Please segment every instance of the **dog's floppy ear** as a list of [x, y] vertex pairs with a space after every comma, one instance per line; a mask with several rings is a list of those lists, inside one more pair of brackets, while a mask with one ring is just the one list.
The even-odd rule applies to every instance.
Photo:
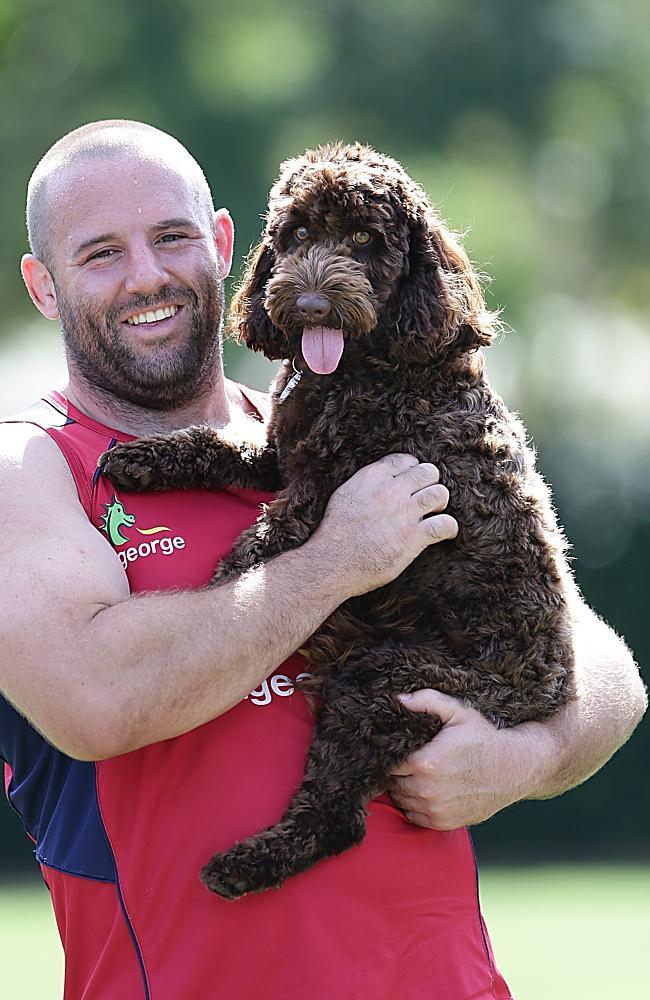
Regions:
[[462, 353], [490, 344], [494, 331], [495, 315], [488, 312], [479, 280], [460, 242], [435, 216], [430, 208], [419, 207], [408, 222], [409, 253], [408, 260], [395, 303], [397, 331], [391, 345], [391, 353], [399, 360], [409, 360], [425, 363], [436, 355], [451, 350]]
[[276, 261], [275, 252], [269, 239], [266, 235], [251, 251], [247, 259], [243, 275], [231, 302], [229, 317], [229, 331], [240, 341], [253, 350], [261, 351], [271, 360], [284, 359], [287, 349], [286, 340], [271, 322], [264, 308], [266, 287]]

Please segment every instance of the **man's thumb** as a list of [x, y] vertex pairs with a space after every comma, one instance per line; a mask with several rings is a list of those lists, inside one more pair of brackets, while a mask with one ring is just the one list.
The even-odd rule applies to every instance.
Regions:
[[398, 698], [403, 705], [410, 710], [422, 712], [438, 716], [443, 724], [449, 722], [458, 711], [462, 704], [459, 700], [433, 689], [422, 689], [410, 694], [399, 694]]

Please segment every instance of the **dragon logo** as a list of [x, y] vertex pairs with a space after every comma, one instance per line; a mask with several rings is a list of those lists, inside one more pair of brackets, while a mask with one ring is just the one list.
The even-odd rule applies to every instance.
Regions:
[[168, 532], [172, 529], [165, 526], [157, 526], [149, 528], [138, 528], [135, 524], [136, 519], [135, 515], [127, 513], [122, 502], [114, 494], [110, 503], [104, 504], [105, 512], [101, 517], [101, 530], [105, 531], [113, 546], [118, 547], [128, 542], [129, 538], [124, 535], [121, 530], [124, 527], [129, 528], [134, 527], [137, 532], [142, 535], [153, 535], [163, 532]]

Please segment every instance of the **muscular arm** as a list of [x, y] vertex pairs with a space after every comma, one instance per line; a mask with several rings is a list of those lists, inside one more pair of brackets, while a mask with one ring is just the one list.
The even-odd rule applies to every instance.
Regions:
[[541, 799], [556, 796], [580, 784], [601, 768], [629, 738], [641, 719], [647, 707], [647, 694], [630, 651], [614, 631], [580, 600], [576, 598], [574, 608], [574, 645], [576, 661], [577, 698], [544, 724], [526, 723], [522, 736], [540, 740], [539, 772], [531, 774], [523, 797]]
[[395, 799], [415, 824], [446, 830], [478, 823], [521, 798], [543, 799], [559, 795], [590, 777], [626, 742], [647, 708], [647, 696], [630, 651], [619, 637], [576, 596], [573, 601], [574, 639], [578, 695], [551, 719], [543, 723], [527, 722], [511, 729], [498, 730], [474, 710], [438, 692], [421, 691], [404, 703], [411, 709], [439, 714], [446, 724], [440, 734], [396, 771], [391, 790]]
[[18, 425], [0, 427], [0, 570], [4, 586], [0, 634], [0, 690], [52, 742], [71, 756], [89, 760], [107, 757], [183, 733], [230, 709], [303, 642], [339, 603], [353, 595], [383, 584], [400, 572], [428, 544], [456, 533], [457, 525], [447, 514], [422, 520], [424, 508], [440, 511], [447, 504], [442, 487], [434, 487], [436, 471], [406, 456], [390, 458], [363, 470], [334, 494], [322, 524], [306, 544], [219, 588], [130, 596], [126, 577], [112, 547], [87, 520], [66, 464], [53, 442], [41, 431]]

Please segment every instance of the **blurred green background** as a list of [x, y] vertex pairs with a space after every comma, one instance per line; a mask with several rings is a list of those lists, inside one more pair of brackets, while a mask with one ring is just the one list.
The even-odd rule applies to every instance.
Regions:
[[[297, 0], [137, 0], [0, 0], [0, 215], [4, 227], [0, 252], [0, 415], [27, 403], [61, 375], [56, 327], [38, 319], [19, 280], [18, 258], [26, 248], [24, 201], [27, 179], [37, 160], [60, 135], [86, 121], [109, 117], [141, 118], [177, 136], [204, 166], [218, 205], [228, 205], [238, 227], [236, 258], [239, 262], [259, 233], [267, 192], [282, 159], [320, 141], [361, 139], [400, 159], [425, 188], [455, 229], [466, 230], [466, 243], [476, 264], [491, 277], [490, 304], [501, 307], [510, 331], [490, 352], [489, 371], [511, 407], [520, 411], [536, 444], [572, 545], [576, 576], [589, 602], [625, 637], [646, 672], [650, 658], [647, 613], [650, 536], [649, 306], [650, 264], [650, 8], [644, 0], [538, 0], [533, 5], [516, 0], [321, 0], [312, 6]], [[553, 802], [520, 804], [474, 831], [481, 863], [583, 862], [648, 862], [650, 802], [646, 777], [650, 727], [646, 723], [609, 765], [585, 786]], [[0, 874], [31, 866], [29, 847], [8, 808], [0, 804]], [[230, 345], [226, 351], [228, 374], [264, 387], [271, 370]]]

